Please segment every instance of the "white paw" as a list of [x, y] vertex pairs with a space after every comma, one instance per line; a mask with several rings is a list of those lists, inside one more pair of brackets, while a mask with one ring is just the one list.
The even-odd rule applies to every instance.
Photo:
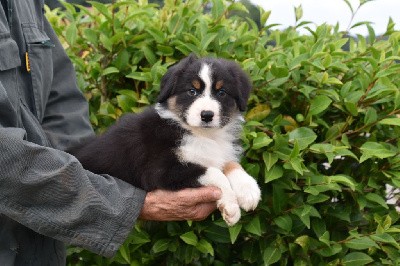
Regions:
[[259, 187], [255, 180], [242, 169], [236, 169], [228, 174], [228, 178], [230, 182], [232, 188], [237, 198], [239, 206], [246, 211], [253, 210], [256, 208], [261, 198], [261, 192]]
[[232, 226], [238, 222], [241, 216], [241, 212], [238, 204], [237, 203], [227, 202], [229, 203], [220, 202], [218, 205], [218, 207], [221, 213], [223, 218], [228, 225], [228, 226]]
[[199, 183], [203, 185], [212, 185], [217, 187], [221, 189], [222, 193], [221, 199], [217, 203], [218, 209], [221, 211], [223, 218], [229, 226], [236, 224], [239, 220], [241, 216], [241, 211], [237, 201], [235, 193], [232, 189], [229, 181], [223, 173], [222, 171], [216, 168], [211, 167], [207, 169], [205, 174], [199, 178]]

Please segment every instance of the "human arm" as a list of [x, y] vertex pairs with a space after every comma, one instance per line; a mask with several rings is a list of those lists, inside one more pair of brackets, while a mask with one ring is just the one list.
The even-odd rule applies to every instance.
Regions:
[[0, 128], [0, 173], [0, 212], [37, 232], [70, 244], [74, 244], [105, 256], [112, 256], [129, 233], [141, 209], [145, 195], [144, 191], [135, 188], [126, 183], [107, 176], [99, 176], [85, 170], [74, 157], [61, 151], [34, 144], [23, 140], [25, 132], [21, 129], [9, 128]]
[[[26, 73], [24, 67], [16, 71], [10, 66], [10, 70], [2, 72], [0, 78], [0, 213], [41, 234], [67, 243], [79, 246], [105, 256], [112, 256], [130, 232], [143, 204], [145, 192], [121, 181], [106, 175], [102, 176], [86, 171], [74, 157], [62, 151], [71, 145], [75, 145], [85, 138], [94, 135], [88, 120], [87, 103], [76, 86], [75, 75], [71, 64], [54, 34], [45, 21], [45, 29], [55, 46], [51, 48], [45, 47], [41, 52], [41, 46], [34, 44], [37, 54], [32, 54], [31, 60], [32, 74]], [[47, 78], [46, 87], [36, 80], [35, 87], [29, 82], [31, 78], [37, 77], [41, 73], [46, 73], [54, 79]], [[18, 97], [17, 92], [23, 92], [32, 97]], [[35, 99], [35, 106], [28, 101]], [[35, 113], [33, 107], [40, 111]], [[23, 73], [16, 77], [16, 73]], [[34, 28], [36, 33], [39, 28]]]

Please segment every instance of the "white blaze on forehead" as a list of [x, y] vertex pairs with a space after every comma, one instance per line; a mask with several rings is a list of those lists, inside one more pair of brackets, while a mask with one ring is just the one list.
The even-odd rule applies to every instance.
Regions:
[[[219, 127], [221, 122], [220, 111], [221, 107], [219, 101], [212, 97], [212, 66], [208, 64], [204, 63], [201, 68], [198, 74], [200, 79], [202, 80], [205, 85], [203, 92], [196, 98], [188, 109], [186, 113], [186, 118], [187, 122], [190, 126], [197, 127], [204, 126], [205, 124], [209, 127]], [[202, 121], [201, 114], [202, 111], [211, 111], [215, 114], [211, 122], [205, 123]]]
[[203, 64], [199, 73], [199, 76], [205, 84], [205, 88], [204, 92], [206, 96], [211, 96], [212, 81], [211, 72], [211, 66], [207, 64]]

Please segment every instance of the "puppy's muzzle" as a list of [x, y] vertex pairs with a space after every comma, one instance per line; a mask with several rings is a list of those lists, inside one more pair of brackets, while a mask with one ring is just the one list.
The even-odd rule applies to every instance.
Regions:
[[213, 111], [205, 110], [203, 111], [202, 111], [200, 115], [201, 115], [201, 120], [204, 122], [208, 123], [212, 121], [214, 116], [214, 112]]

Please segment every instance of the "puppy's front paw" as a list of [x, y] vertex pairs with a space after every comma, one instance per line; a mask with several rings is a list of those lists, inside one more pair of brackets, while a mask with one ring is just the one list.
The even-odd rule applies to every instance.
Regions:
[[220, 188], [222, 192], [222, 197], [217, 202], [218, 209], [221, 211], [223, 218], [229, 226], [236, 224], [239, 220], [241, 216], [241, 212], [236, 197], [235, 193], [232, 189], [228, 180], [221, 170], [217, 168], [211, 167], [207, 169], [205, 174], [199, 178], [199, 183], [203, 185], [211, 185], [216, 186]]
[[237, 169], [230, 172], [227, 176], [231, 184], [231, 186], [237, 198], [239, 206], [246, 211], [253, 210], [256, 208], [261, 198], [261, 192], [259, 187], [255, 180], [242, 169]]
[[241, 213], [239, 205], [237, 203], [227, 202], [222, 202], [218, 204], [218, 207], [221, 213], [223, 218], [228, 225], [228, 226], [232, 226], [238, 222], [241, 216]]

